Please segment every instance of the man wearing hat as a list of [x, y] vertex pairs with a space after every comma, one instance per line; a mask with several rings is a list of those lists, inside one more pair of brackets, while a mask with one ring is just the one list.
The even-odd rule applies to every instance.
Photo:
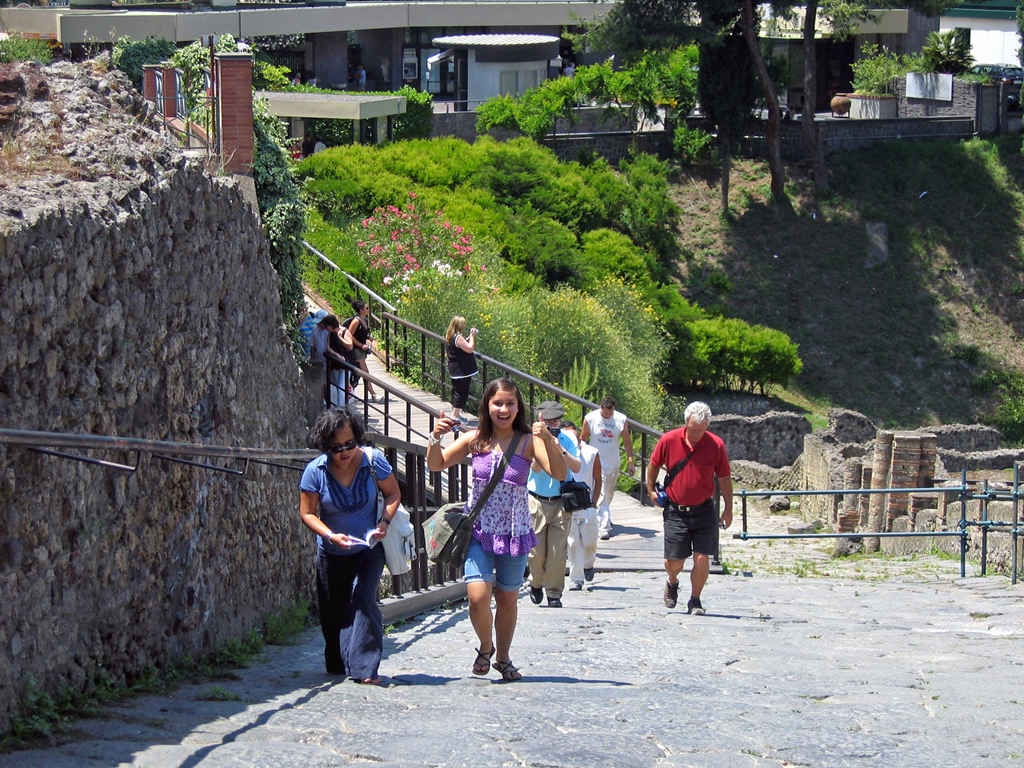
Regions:
[[[548, 607], [562, 607], [561, 596], [564, 588], [571, 514], [564, 510], [560, 490], [561, 481], [566, 477], [556, 478], [544, 472], [535, 461], [528, 477], [529, 507], [538, 542], [529, 555], [528, 564], [530, 575], [530, 599], [535, 604], [540, 604], [546, 591]], [[581, 465], [576, 444], [570, 436], [561, 432], [561, 421], [565, 411], [560, 403], [545, 400], [537, 409], [537, 415], [558, 440], [566, 465], [570, 471], [580, 471]]]

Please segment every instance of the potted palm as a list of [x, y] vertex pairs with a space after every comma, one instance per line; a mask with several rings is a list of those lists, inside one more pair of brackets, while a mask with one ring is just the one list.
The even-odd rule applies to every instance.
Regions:
[[932, 32], [927, 39], [920, 55], [906, 62], [912, 65], [906, 75], [907, 95], [916, 97], [951, 101], [953, 97], [953, 78], [966, 74], [973, 63], [969, 41], [966, 36], [958, 34], [954, 29], [946, 33]]
[[888, 119], [897, 117], [897, 99], [895, 93], [895, 80], [905, 75], [909, 68], [903, 57], [886, 48], [871, 44], [865, 44], [862, 49], [862, 57], [852, 64], [854, 93], [848, 95], [851, 101], [849, 114], [851, 118], [870, 119]]

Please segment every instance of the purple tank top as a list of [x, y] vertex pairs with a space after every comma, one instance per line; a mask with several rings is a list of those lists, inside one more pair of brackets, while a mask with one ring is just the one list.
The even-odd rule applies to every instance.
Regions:
[[[521, 454], [517, 453], [511, 459], [503, 475], [474, 523], [473, 534], [485, 550], [496, 555], [509, 555], [516, 557], [528, 553], [538, 543], [530, 518], [526, 485], [530, 469], [530, 462]], [[473, 485], [469, 503], [470, 508], [491, 478], [491, 473], [499, 467], [502, 452], [473, 453]]]

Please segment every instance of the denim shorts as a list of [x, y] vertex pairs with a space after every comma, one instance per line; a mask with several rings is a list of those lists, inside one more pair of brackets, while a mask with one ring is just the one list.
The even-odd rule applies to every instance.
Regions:
[[464, 579], [465, 583], [476, 582], [496, 583], [496, 588], [508, 592], [518, 592], [523, 582], [528, 553], [519, 556], [497, 555], [485, 551], [479, 541], [473, 538], [470, 543], [464, 569]]

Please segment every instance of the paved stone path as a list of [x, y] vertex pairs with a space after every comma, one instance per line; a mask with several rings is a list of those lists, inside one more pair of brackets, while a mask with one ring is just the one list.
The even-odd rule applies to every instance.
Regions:
[[[1024, 766], [1024, 588], [1001, 577], [876, 582], [857, 578], [800, 578], [793, 576], [714, 576], [704, 594], [708, 615], [700, 617], [663, 607], [661, 573], [601, 573], [586, 593], [567, 593], [562, 610], [533, 606], [523, 594], [513, 655], [526, 677], [515, 684], [470, 675], [476, 642], [464, 606], [435, 611], [390, 630], [385, 640], [384, 687], [367, 687], [323, 675], [319, 632], [307, 632], [298, 646], [272, 648], [235, 679], [185, 686], [168, 696], [142, 696], [110, 709], [107, 717], [76, 723], [77, 740], [59, 747], [0, 756], [4, 768], [67, 766], [263, 766], [309, 768], [367, 763], [391, 766], [929, 766]], [[221, 694], [237, 701], [207, 701]]]

